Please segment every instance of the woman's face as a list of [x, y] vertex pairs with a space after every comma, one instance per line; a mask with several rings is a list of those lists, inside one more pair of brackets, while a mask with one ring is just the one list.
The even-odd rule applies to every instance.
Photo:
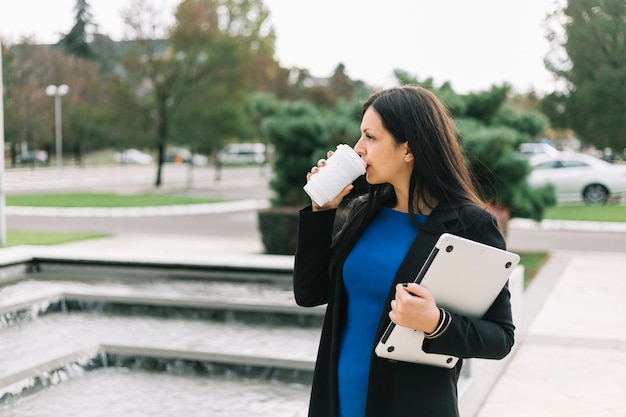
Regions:
[[361, 136], [353, 148], [367, 164], [366, 177], [367, 182], [371, 184], [378, 184], [389, 183], [396, 187], [403, 186], [407, 187], [413, 166], [413, 157], [408, 148], [408, 143], [398, 144], [390, 132], [384, 128], [381, 118], [373, 107], [369, 107], [364, 114], [361, 123]]

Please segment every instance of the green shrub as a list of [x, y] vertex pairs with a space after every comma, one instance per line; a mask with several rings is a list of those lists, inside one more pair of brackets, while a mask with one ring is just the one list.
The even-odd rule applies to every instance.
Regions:
[[328, 147], [327, 132], [320, 114], [312, 105], [304, 103], [285, 103], [271, 116], [265, 119], [262, 126], [265, 138], [275, 147], [274, 177], [271, 181], [270, 185], [275, 192], [275, 196], [272, 200], [272, 206], [301, 206], [309, 203], [309, 199], [302, 189], [306, 182], [306, 174], [310, 169], [315, 160], [319, 159], [320, 155], [324, 155]]
[[530, 187], [526, 180], [530, 170], [528, 162], [515, 156], [515, 146], [521, 133], [511, 128], [501, 126], [493, 127], [474, 128], [463, 135], [463, 145], [471, 171], [474, 176], [478, 191], [482, 198], [490, 202], [496, 207], [508, 209], [511, 217], [522, 217], [542, 220], [546, 208], [556, 205], [556, 197], [552, 186], [536, 187]]
[[298, 223], [298, 217], [299, 209], [296, 207], [276, 207], [268, 210], [263, 210], [258, 213], [258, 225], [262, 241], [266, 254], [294, 255], [297, 243]]

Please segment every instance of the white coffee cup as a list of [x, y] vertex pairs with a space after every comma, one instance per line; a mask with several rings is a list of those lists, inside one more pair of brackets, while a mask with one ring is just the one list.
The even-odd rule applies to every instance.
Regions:
[[326, 160], [326, 165], [320, 168], [318, 172], [314, 174], [303, 188], [315, 203], [322, 206], [333, 200], [345, 187], [366, 172], [366, 164], [354, 150], [349, 146], [345, 144], [339, 144], [331, 157]]

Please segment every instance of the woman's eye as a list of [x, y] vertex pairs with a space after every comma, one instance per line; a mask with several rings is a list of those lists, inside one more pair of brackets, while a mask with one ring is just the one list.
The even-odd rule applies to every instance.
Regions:
[[372, 140], [375, 138], [371, 135], [369, 134], [367, 134], [365, 135], [367, 139]]

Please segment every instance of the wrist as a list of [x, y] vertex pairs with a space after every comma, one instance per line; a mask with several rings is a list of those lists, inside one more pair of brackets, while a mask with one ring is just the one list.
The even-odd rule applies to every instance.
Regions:
[[431, 317], [431, 325], [427, 328], [424, 331], [425, 334], [431, 334], [435, 332], [440, 325], [444, 319], [444, 314], [442, 310], [443, 309], [437, 308], [431, 313], [433, 314], [429, 314]]
[[442, 308], [439, 308], [440, 314], [440, 319], [437, 325], [435, 330], [432, 332], [424, 332], [425, 338], [428, 339], [434, 339], [440, 336], [445, 333], [449, 326], [452, 319], [452, 317], [450, 313]]

